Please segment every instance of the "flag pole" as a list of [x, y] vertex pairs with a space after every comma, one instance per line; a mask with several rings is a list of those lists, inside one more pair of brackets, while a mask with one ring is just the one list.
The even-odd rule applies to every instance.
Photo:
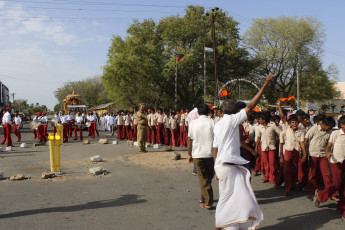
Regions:
[[177, 108], [177, 60], [176, 53], [177, 55], [177, 50], [176, 48], [174, 57], [175, 59], [175, 111]]
[[206, 103], [206, 55], [205, 46], [205, 42], [204, 44], [204, 103]]

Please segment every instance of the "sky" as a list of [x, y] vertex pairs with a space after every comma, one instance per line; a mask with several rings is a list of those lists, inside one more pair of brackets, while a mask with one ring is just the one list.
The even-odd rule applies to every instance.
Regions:
[[9, 88], [11, 94], [14, 93], [14, 99], [26, 99], [30, 103], [37, 103], [47, 106], [51, 111], [58, 102], [53, 93], [57, 88], [62, 87], [64, 82], [76, 81], [102, 74], [102, 68], [107, 60], [107, 53], [113, 35], [126, 36], [126, 30], [134, 19], [141, 20], [151, 18], [158, 22], [161, 18], [173, 15], [184, 15], [184, 10], [187, 5], [198, 5], [210, 9], [217, 7], [225, 11], [239, 23], [240, 34], [243, 34], [251, 25], [253, 19], [270, 17], [289, 16], [303, 17], [310, 16], [321, 22], [326, 35], [322, 60], [325, 67], [334, 63], [338, 68], [339, 72], [338, 81], [345, 81], [345, 32], [344, 28], [345, 16], [343, 12], [345, 8], [345, 1], [341, 0], [326, 1], [322, 0], [291, 0], [287, 1], [277, 0], [243, 0], [239, 1], [227, 0], [210, 0], [206, 1], [180, 0], [169, 1], [161, 0], [130, 0], [124, 1], [108, 0], [0, 0], [0, 81]]

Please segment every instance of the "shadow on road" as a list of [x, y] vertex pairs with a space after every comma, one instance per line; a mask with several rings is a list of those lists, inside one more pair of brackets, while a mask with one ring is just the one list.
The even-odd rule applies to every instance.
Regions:
[[330, 221], [341, 218], [339, 214], [338, 216], [336, 211], [327, 209], [328, 210], [324, 209], [323, 210], [319, 210], [307, 213], [283, 217], [278, 219], [281, 222], [274, 225], [266, 226], [259, 229], [262, 230], [275, 230], [273, 229], [286, 230], [297, 229], [301, 230], [306, 229], [317, 229], [321, 228]]
[[262, 190], [258, 190], [254, 191], [254, 192], [259, 204], [266, 204], [278, 202], [285, 201], [298, 198], [301, 197], [308, 197], [309, 195], [309, 193], [300, 191], [296, 189], [288, 196], [283, 196], [283, 194], [285, 190], [284, 189], [280, 189], [268, 188], [270, 189]]
[[144, 203], [148, 201], [145, 199], [138, 199], [139, 196], [134, 194], [127, 194], [125, 195], [121, 195], [121, 197], [116, 199], [96, 201], [94, 202], [89, 202], [84, 204], [69, 206], [57, 207], [45, 208], [29, 210], [19, 211], [0, 215], [0, 219], [17, 217], [34, 215], [39, 214], [45, 213], [64, 212], [73, 212], [91, 209], [96, 209], [113, 207], [124, 206], [132, 204]]

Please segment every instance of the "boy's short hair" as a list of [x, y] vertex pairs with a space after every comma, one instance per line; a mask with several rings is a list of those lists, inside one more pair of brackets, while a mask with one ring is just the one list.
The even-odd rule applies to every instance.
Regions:
[[298, 119], [296, 114], [292, 114], [289, 116], [288, 123], [289, 124], [293, 121], [297, 121], [298, 123]]
[[176, 115], [176, 112], [172, 111], [171, 114], [172, 115]]
[[314, 119], [314, 123], [316, 123], [324, 120], [326, 116], [323, 114], [319, 114], [315, 116]]
[[302, 120], [308, 119], [309, 120], [310, 119], [310, 115], [309, 115], [305, 113], [303, 114], [300, 115], [300, 116]]
[[197, 107], [199, 115], [205, 115], [207, 116], [210, 110], [210, 107], [208, 105], [204, 104], [199, 104]]
[[255, 119], [254, 115], [253, 114], [249, 114], [247, 117], [247, 120], [250, 121], [254, 121]]
[[295, 114], [297, 115], [295, 116], [301, 116], [301, 118], [303, 114], [304, 114], [306, 113], [302, 110], [297, 110]]
[[276, 115], [272, 117], [274, 118], [272, 119], [277, 120], [281, 120], [280, 116], [278, 115]]
[[344, 115], [338, 119], [338, 127], [340, 130], [342, 124], [343, 126], [345, 123], [345, 115]]
[[327, 117], [323, 119], [323, 123], [321, 123], [332, 128], [336, 125], [335, 120], [331, 117]]
[[259, 118], [263, 119], [266, 123], [269, 123], [271, 116], [270, 117], [270, 112], [269, 111], [265, 111], [261, 113], [258, 115], [258, 119]]
[[241, 101], [237, 101], [236, 104], [237, 109], [238, 111], [245, 108], [246, 107], [246, 103]]
[[226, 99], [223, 103], [223, 110], [224, 114], [229, 114], [227, 115], [236, 114], [238, 112], [236, 101], [228, 99]]

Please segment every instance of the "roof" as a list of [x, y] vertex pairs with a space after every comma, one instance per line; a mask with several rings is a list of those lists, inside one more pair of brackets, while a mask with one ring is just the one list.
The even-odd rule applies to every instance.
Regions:
[[111, 102], [109, 103], [103, 104], [90, 108], [90, 110], [98, 110], [105, 109], [110, 106], [114, 104], [115, 104], [115, 102]]
[[89, 106], [81, 105], [67, 105], [68, 108], [85, 108]]

